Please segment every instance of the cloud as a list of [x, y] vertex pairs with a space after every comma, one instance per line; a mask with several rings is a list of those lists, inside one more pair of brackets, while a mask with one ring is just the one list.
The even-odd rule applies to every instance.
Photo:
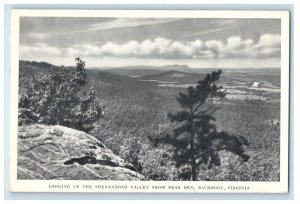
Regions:
[[205, 43], [205, 48], [217, 54], [218, 54], [218, 53], [223, 51], [225, 47], [224, 43], [221, 41], [215, 40], [211, 40], [206, 42]]
[[231, 25], [236, 24], [238, 22], [237, 19], [216, 19], [212, 22], [215, 24], [220, 25], [218, 26]]
[[231, 27], [227, 26], [229, 27], [224, 27], [213, 29], [211, 29], [197, 33], [195, 33], [191, 35], [188, 36], [196, 36], [207, 35], [213, 33], [222, 31], [232, 29], [232, 27]]
[[44, 43], [35, 43], [34, 46], [20, 46], [20, 58], [25, 59], [29, 59], [37, 57], [38, 58], [42, 58], [46, 56], [52, 56], [50, 55], [57, 56], [62, 55], [62, 51], [60, 48], [48, 46]]
[[87, 29], [79, 31], [75, 31], [76, 33], [81, 32], [97, 31], [104, 30], [122, 28], [126, 28], [142, 26], [146, 25], [150, 25], [167, 23], [175, 21], [177, 21], [180, 19], [172, 19], [168, 18], [164, 19], [160, 18], [116, 18], [116, 19], [108, 21], [90, 25]]
[[[77, 34], [89, 32], [94, 31], [98, 31], [115, 29], [124, 28], [131, 28], [140, 26], [153, 25], [162, 24], [176, 21], [180, 21], [182, 19], [172, 18], [113, 18], [115, 19], [105, 21], [105, 22], [90, 24], [87, 23], [78, 27], [80, 27], [80, 29], [76, 28], [74, 29], [73, 27], [68, 30], [65, 29], [65, 27], [70, 27], [70, 23], [65, 25], [64, 29], [59, 28], [61, 29], [55, 31], [49, 30], [48, 27], [44, 28], [43, 27], [43, 31], [38, 30], [32, 30], [34, 31], [28, 30], [24, 31], [21, 33], [21, 37], [28, 37], [35, 40], [42, 40], [51, 39], [51, 38], [60, 36], [63, 37], [72, 34]], [[43, 23], [46, 24], [46, 22]], [[62, 22], [65, 23], [67, 22]]]
[[213, 57], [224, 58], [266, 58], [279, 57], [280, 55], [281, 36], [279, 35], [265, 34], [260, 37], [258, 42], [255, 44], [252, 39], [247, 39], [243, 40], [240, 36], [234, 36], [227, 38], [226, 44], [221, 41], [213, 40], [205, 42], [205, 47], [216, 55]]
[[275, 47], [279, 48], [281, 44], [281, 36], [279, 35], [265, 34], [261, 36], [259, 40], [259, 43], [257, 44], [257, 48], [262, 48]]
[[20, 56], [31, 56], [56, 55], [71, 56], [100, 57], [135, 58], [149, 58], [172, 59], [216, 59], [229, 58], [233, 59], [252, 58], [280, 58], [280, 51], [281, 39], [280, 35], [263, 34], [256, 43], [251, 39], [243, 39], [239, 36], [231, 36], [225, 41], [215, 40], [203, 41], [199, 39], [192, 41], [188, 41], [184, 42], [158, 37], [154, 39], [147, 39], [140, 42], [133, 40], [121, 44], [113, 42], [108, 42], [100, 44], [79, 44], [61, 48], [48, 46], [46, 43], [35, 43], [32, 47], [24, 46], [20, 48]]
[[24, 35], [26, 35], [31, 38], [37, 40], [44, 40], [49, 38], [53, 35], [55, 34], [53, 33], [48, 33], [50, 32], [45, 33], [41, 33], [33, 32], [31, 33], [25, 34], [21, 34], [21, 36]]
[[38, 47], [48, 47], [48, 44], [42, 42], [38, 42], [33, 44], [35, 45], [33, 46]]

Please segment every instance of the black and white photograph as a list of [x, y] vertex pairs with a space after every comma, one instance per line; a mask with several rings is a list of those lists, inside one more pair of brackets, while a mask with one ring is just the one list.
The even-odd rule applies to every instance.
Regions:
[[49, 11], [15, 10], [12, 14], [11, 71], [13, 95], [11, 122], [14, 130], [11, 134], [11, 187], [13, 191], [114, 192], [259, 192], [283, 193], [288, 191], [288, 139], [289, 83], [289, 13], [284, 11], [95, 11]]

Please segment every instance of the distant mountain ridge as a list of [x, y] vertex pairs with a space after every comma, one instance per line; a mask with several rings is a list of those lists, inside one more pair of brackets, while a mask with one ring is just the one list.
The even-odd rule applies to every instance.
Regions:
[[49, 69], [51, 67], [58, 67], [55, 65], [53, 65], [49, 63], [42, 61], [41, 62], [33, 61], [19, 60], [19, 63], [20, 67], [25, 65], [29, 66], [28, 65], [34, 66], [32, 67], [42, 68]]
[[130, 66], [126, 67], [110, 68], [102, 68], [106, 71], [118, 74], [130, 76], [141, 76], [157, 74], [172, 70], [175, 71], [179, 71], [181, 72], [192, 73], [196, 71], [186, 65], [180, 65], [174, 64], [176, 65], [168, 65], [159, 67], [157, 66]]
[[168, 77], [172, 77], [176, 74], [179, 75], [186, 76], [188, 73], [175, 70], [171, 70], [167, 71], [155, 74], [147, 75], [140, 78], [142, 78], [157, 79], [158, 77], [161, 78]]
[[172, 82], [185, 83], [196, 83], [197, 81], [205, 76], [205, 74], [198, 73], [194, 72], [194, 73], [183, 72], [175, 70], [171, 70], [151, 75], [147, 75], [139, 77], [140, 80], [145, 80], [145, 81], [149, 80], [164, 81]]
[[[87, 70], [99, 70], [110, 72], [116, 74], [134, 77], [157, 74], [172, 70], [174, 71], [178, 71], [182, 72], [191, 73], [197, 71], [193, 69], [186, 65], [181, 65], [175, 64], [173, 65], [168, 65], [160, 67], [161, 66], [134, 66], [118, 67], [114, 68], [104, 67], [88, 67]], [[35, 61], [19, 60], [20, 67], [27, 67], [29, 66], [34, 69], [38, 69], [42, 68], [46, 70], [50, 68], [51, 67], [59, 67], [59, 66], [51, 64], [47, 62], [42, 61], [40, 62]], [[66, 66], [67, 68], [72, 67], [70, 66]]]
[[193, 72], [193, 69], [186, 65], [182, 65], [174, 64], [174, 65], [156, 66], [127, 66], [121, 67], [109, 68], [103, 67], [104, 70], [122, 69], [142, 69], [155, 70], [166, 71], [173, 70], [187, 72]]

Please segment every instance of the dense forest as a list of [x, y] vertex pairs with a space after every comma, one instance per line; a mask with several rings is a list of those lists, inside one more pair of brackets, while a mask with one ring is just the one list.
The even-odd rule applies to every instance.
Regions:
[[[20, 61], [19, 100], [19, 125], [27, 125], [35, 123], [66, 126], [89, 133], [101, 141], [115, 153], [133, 165], [137, 171], [150, 180], [199, 180], [222, 181], [278, 181], [280, 176], [279, 171], [279, 103], [280, 93], [275, 89], [280, 83], [278, 75], [271, 75], [265, 70], [257, 71], [239, 72], [235, 70], [201, 70], [194, 73], [171, 69], [157, 72], [157, 70], [145, 71], [138, 76], [128, 74], [130, 70], [112, 70], [86, 69], [84, 61], [76, 57], [76, 63], [74, 67], [60, 67], [43, 62]], [[264, 82], [258, 88], [254, 82], [259, 80]]]

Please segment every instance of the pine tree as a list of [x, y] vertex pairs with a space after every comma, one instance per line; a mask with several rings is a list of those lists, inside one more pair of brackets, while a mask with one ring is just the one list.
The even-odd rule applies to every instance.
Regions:
[[181, 110], [175, 113], [169, 113], [168, 116], [172, 122], [176, 122], [180, 125], [174, 129], [174, 137], [169, 135], [166, 137], [158, 139], [160, 143], [164, 143], [171, 144], [174, 148], [173, 160], [175, 161], [177, 167], [185, 166], [188, 165], [191, 169], [189, 173], [193, 181], [197, 180], [200, 165], [203, 165], [209, 169], [215, 165], [220, 167], [221, 163], [219, 151], [226, 150], [231, 152], [241, 157], [244, 161], [248, 161], [249, 156], [244, 153], [244, 146], [248, 145], [248, 141], [243, 137], [235, 135], [231, 135], [225, 132], [221, 132], [217, 131], [215, 123], [216, 119], [213, 115], [220, 107], [218, 107], [212, 102], [215, 100], [222, 99], [226, 95], [221, 86], [216, 86], [215, 82], [219, 79], [222, 72], [220, 71], [209, 73], [204, 79], [199, 81], [196, 87], [189, 86], [186, 93], [179, 93], [177, 100], [181, 108]]

